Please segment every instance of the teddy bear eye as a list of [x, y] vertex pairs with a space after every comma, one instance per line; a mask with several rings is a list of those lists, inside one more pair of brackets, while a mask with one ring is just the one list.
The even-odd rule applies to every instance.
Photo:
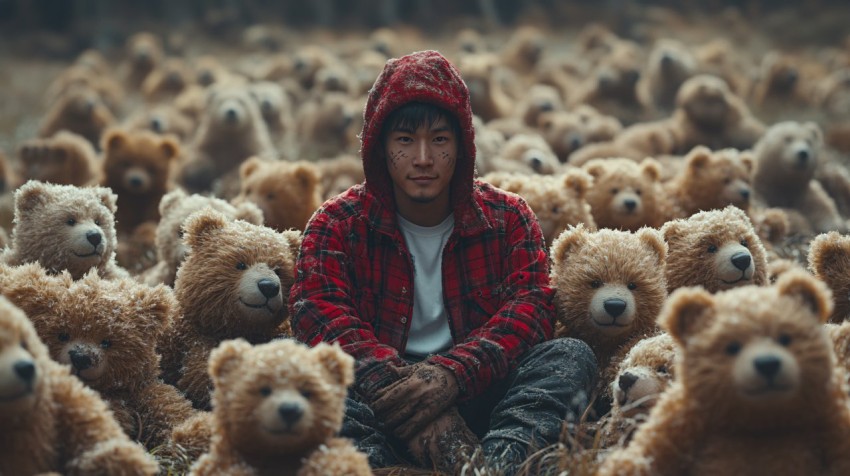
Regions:
[[70, 337], [68, 333], [63, 333], [65, 332], [58, 334], [58, 338], [60, 342], [66, 342], [70, 340]]
[[301, 389], [300, 392], [302, 396], [306, 399], [310, 399], [312, 397], [312, 393], [310, 390], [306, 389]]
[[76, 220], [73, 218], [69, 218], [66, 222], [67, 225], [69, 226], [73, 226], [76, 224]]
[[716, 253], [718, 250], [717, 246], [713, 245], [709, 245], [707, 249], [708, 252], [711, 253]]
[[786, 347], [791, 344], [792, 339], [790, 335], [785, 333], [781, 333], [783, 334], [780, 334], [777, 340], [779, 344], [785, 347]]
[[664, 374], [666, 374], [668, 373], [668, 369], [666, 365], [661, 365], [655, 368], [658, 373]]
[[247, 269], [247, 265], [243, 262], [238, 262], [236, 265], [236, 269], [240, 270], [244, 270]]
[[638, 288], [637, 287], [636, 283], [632, 282], [630, 282], [627, 284], [627, 288], [630, 290], [634, 290]]
[[726, 346], [725, 351], [727, 355], [733, 356], [737, 355], [740, 352], [741, 348], [741, 344], [735, 341], [733, 341]]
[[99, 219], [95, 219], [94, 222], [95, 225], [97, 226], [101, 226], [101, 220]]
[[642, 193], [643, 192], [639, 189], [636, 189], [635, 191], [636, 195], [640, 196]]
[[748, 247], [748, 243], [746, 239], [742, 239], [740, 242], [741, 245], [745, 247]]
[[612, 194], [616, 195], [619, 191], [619, 189], [617, 188], [612, 188], [611, 191]]
[[602, 287], [603, 283], [601, 280], [593, 280], [590, 284], [593, 289], [594, 287], [594, 289]]
[[261, 395], [266, 397], [271, 395], [272, 391], [270, 387], [266, 386], [259, 388], [259, 392]]
[[556, 206], [553, 206], [551, 210], [553, 214], [554, 213], [558, 213], [559, 211], [559, 206], [555, 205]]
[[273, 200], [275, 197], [274, 193], [268, 193], [266, 196], [267, 199], [269, 200]]
[[26, 341], [25, 340], [21, 340], [20, 345], [21, 348], [25, 350], [29, 350], [29, 347]]
[[106, 349], [110, 348], [111, 346], [111, 342], [109, 339], [105, 339], [101, 341], [100, 346], [101, 348]]

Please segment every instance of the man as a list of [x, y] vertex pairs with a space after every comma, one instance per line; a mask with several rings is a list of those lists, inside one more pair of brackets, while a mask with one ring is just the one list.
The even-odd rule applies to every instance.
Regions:
[[389, 61], [368, 95], [360, 144], [366, 181], [329, 200], [313, 216], [305, 231], [290, 297], [290, 311], [295, 337], [313, 346], [320, 341], [337, 342], [356, 359], [357, 377], [347, 407], [342, 436], [351, 437], [375, 467], [397, 465], [408, 455], [421, 465], [454, 471], [462, 453], [480, 444], [485, 457], [516, 465], [525, 458], [530, 447], [537, 448], [557, 442], [564, 418], [574, 418], [584, 407], [597, 369], [590, 347], [574, 339], [551, 340], [553, 333], [552, 289], [548, 283], [548, 259], [541, 231], [534, 215], [520, 198], [474, 180], [474, 135], [468, 90], [456, 69], [436, 51], [424, 51]]

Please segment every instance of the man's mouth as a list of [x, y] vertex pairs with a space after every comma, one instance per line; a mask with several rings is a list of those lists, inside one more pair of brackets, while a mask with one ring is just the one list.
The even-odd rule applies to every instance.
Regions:
[[417, 183], [422, 184], [426, 184], [431, 182], [436, 179], [436, 177], [424, 176], [418, 176], [414, 177], [411, 177], [411, 180]]

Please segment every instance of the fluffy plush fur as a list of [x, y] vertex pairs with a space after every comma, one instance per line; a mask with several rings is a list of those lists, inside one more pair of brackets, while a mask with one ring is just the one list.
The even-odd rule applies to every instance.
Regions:
[[322, 187], [322, 196], [324, 200], [328, 199], [346, 190], [352, 186], [362, 182], [365, 178], [362, 162], [361, 158], [351, 155], [342, 155], [331, 159], [321, 160], [315, 164], [320, 172]]
[[197, 476], [220, 474], [270, 474], [308, 476], [339, 474], [364, 476], [372, 474], [366, 456], [355, 449], [349, 440], [334, 437], [341, 427], [347, 388], [354, 380], [353, 359], [336, 346], [321, 343], [312, 349], [292, 340], [281, 340], [253, 347], [243, 340], [225, 341], [210, 355], [209, 371], [214, 383], [214, 425], [212, 448], [193, 466], [191, 474]]
[[595, 159], [581, 167], [593, 177], [593, 184], [587, 193], [586, 198], [591, 207], [591, 211], [598, 227], [636, 231], [643, 226], [660, 227], [670, 213], [666, 197], [660, 183], [660, 165], [656, 160], [647, 158], [639, 164], [629, 159]]
[[49, 138], [28, 140], [21, 145], [18, 152], [18, 156], [25, 179], [35, 180], [57, 184], [81, 186], [97, 185], [101, 180], [102, 163], [91, 143], [80, 135], [66, 131], [61, 131]]
[[837, 232], [830, 232], [816, 237], [809, 243], [808, 264], [810, 271], [831, 289], [834, 306], [829, 321], [837, 323], [844, 321], [850, 316], [850, 237], [843, 236]]
[[5, 264], [16, 265], [31, 262], [37, 262], [52, 274], [67, 270], [74, 279], [79, 279], [90, 269], [95, 268], [100, 276], [108, 279], [127, 277], [128, 273], [115, 263], [116, 236], [114, 221], [116, 206], [116, 196], [108, 189], [101, 187], [80, 188], [67, 185], [55, 185], [31, 181], [18, 188], [15, 197], [15, 225], [12, 238], [12, 246], [4, 251], [0, 258]]
[[700, 211], [720, 209], [733, 205], [743, 210], [749, 210], [751, 193], [750, 178], [753, 165], [753, 160], [751, 154], [738, 152], [734, 149], [726, 149], [712, 153], [707, 147], [699, 146], [690, 151], [685, 158], [684, 168], [670, 181], [665, 184], [665, 188], [676, 209], [676, 213], [681, 217], [687, 217]]
[[67, 273], [50, 277], [36, 263], [16, 268], [6, 268], [0, 275], [0, 292], [25, 311], [48, 348], [53, 359], [70, 367], [72, 373], [84, 383], [98, 392], [108, 404], [127, 435], [152, 449], [168, 441], [172, 427], [193, 414], [192, 404], [172, 386], [164, 384], [158, 379], [160, 358], [151, 342], [170, 330], [178, 311], [177, 303], [169, 288], [162, 286], [152, 288], [127, 279], [107, 281], [92, 272], [75, 282]]
[[322, 205], [322, 188], [319, 169], [311, 163], [303, 161], [294, 162], [280, 161], [272, 162], [251, 158], [240, 166], [240, 193], [233, 201], [234, 206], [246, 201], [256, 205], [262, 210], [265, 225], [279, 231], [290, 229], [303, 230], [312, 214]]
[[155, 240], [157, 264], [140, 275], [139, 280], [149, 285], [165, 284], [173, 287], [177, 271], [188, 253], [188, 248], [183, 240], [184, 232], [183, 225], [186, 219], [194, 213], [207, 208], [217, 211], [232, 220], [242, 220], [255, 225], [263, 225], [263, 212], [251, 203], [244, 203], [234, 206], [220, 199], [194, 194], [188, 195], [181, 189], [176, 189], [163, 196], [158, 207], [161, 217], [155, 232]]
[[647, 109], [667, 113], [671, 112], [675, 106], [675, 100], [679, 89], [684, 82], [696, 74], [697, 67], [696, 60], [685, 45], [680, 41], [669, 38], [662, 38], [656, 42], [650, 54], [643, 73], [637, 86], [639, 98]]
[[0, 473], [11, 475], [52, 474], [87, 475], [156, 475], [158, 470], [156, 462], [138, 445], [132, 442], [123, 432], [106, 405], [93, 390], [87, 388], [76, 378], [70, 375], [69, 368], [51, 361], [47, 347], [42, 343], [27, 316], [5, 298], [0, 297], [0, 401]]
[[666, 271], [668, 291], [672, 291], [683, 286], [703, 286], [709, 293], [752, 284], [767, 285], [767, 262], [765, 250], [746, 213], [735, 207], [729, 206], [723, 209], [701, 212], [684, 219], [669, 221], [660, 229], [669, 248]]
[[190, 249], [188, 257], [178, 270], [174, 289], [183, 314], [176, 322], [174, 331], [164, 336], [160, 343], [164, 380], [183, 390], [197, 408], [208, 409], [211, 385], [206, 369], [208, 353], [223, 340], [242, 337], [253, 343], [263, 343], [288, 332], [286, 299], [294, 278], [294, 261], [300, 242], [300, 232], [291, 231], [279, 233], [271, 229], [241, 221], [231, 221], [221, 214], [212, 210], [203, 210], [188, 218], [184, 226], [186, 243]]
[[676, 380], [653, 409], [647, 423], [638, 430], [629, 446], [610, 455], [599, 471], [599, 475], [712, 474], [846, 474], [850, 469], [850, 418], [844, 372], [836, 369], [832, 346], [821, 323], [831, 314], [831, 301], [827, 287], [806, 273], [790, 272], [781, 277], [775, 286], [738, 288], [713, 295], [699, 288], [681, 289], [671, 296], [659, 320], [676, 341], [681, 353], [676, 365]]
[[56, 99], [42, 121], [38, 137], [50, 137], [63, 129], [77, 134], [83, 137], [96, 147], [99, 143], [100, 137], [104, 130], [116, 122], [115, 117], [97, 91], [88, 87], [75, 87]]

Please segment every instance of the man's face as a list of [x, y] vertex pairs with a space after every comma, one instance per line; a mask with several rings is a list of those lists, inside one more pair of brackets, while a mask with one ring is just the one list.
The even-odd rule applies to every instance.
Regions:
[[440, 118], [430, 126], [424, 125], [415, 130], [394, 129], [388, 134], [385, 145], [387, 166], [394, 185], [394, 191], [397, 207], [401, 210], [416, 208], [421, 204], [436, 202], [447, 205], [449, 200], [449, 187], [455, 168], [458, 151], [458, 138], [444, 117]]

